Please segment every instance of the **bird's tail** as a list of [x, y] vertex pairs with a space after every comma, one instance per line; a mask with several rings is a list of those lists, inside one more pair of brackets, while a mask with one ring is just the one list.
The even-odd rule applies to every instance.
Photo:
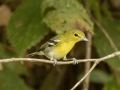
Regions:
[[37, 55], [37, 52], [33, 52], [35, 53], [28, 54], [27, 56], [32, 56]]

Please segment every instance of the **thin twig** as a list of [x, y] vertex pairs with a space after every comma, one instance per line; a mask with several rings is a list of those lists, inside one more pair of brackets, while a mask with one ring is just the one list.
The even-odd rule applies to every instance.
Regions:
[[[7, 59], [0, 59], [0, 63], [13, 62], [19, 61], [23, 61], [36, 62], [40, 62], [45, 63], [54, 64], [54, 62], [49, 60], [42, 59], [28, 58], [11, 58]], [[95, 59], [82, 59], [78, 60], [79, 63], [84, 62], [88, 62], [101, 61], [108, 59], [113, 57], [118, 56], [120, 55], [120, 51], [116, 52], [113, 53], [108, 55], [101, 58]], [[65, 61], [67, 62], [63, 61], [58, 61], [56, 65], [61, 65], [70, 64], [74, 64], [74, 61]]]
[[[95, 59], [86, 59], [78, 60], [79, 64], [81, 62], [94, 62], [94, 63], [90, 70], [84, 75], [82, 79], [75, 84], [74, 87], [73, 86], [71, 90], [74, 90], [84, 79], [88, 76], [98, 63], [107, 59], [120, 55], [120, 51], [116, 52], [115, 52], [111, 54], [101, 58]], [[40, 59], [28, 58], [12, 58], [8, 59], [0, 59], [0, 63], [3, 63], [17, 61], [27, 61], [36, 62], [40, 62], [45, 63], [54, 64], [54, 62], [49, 60]], [[75, 61], [60, 62], [60, 61], [56, 64], [58, 65], [71, 64], [75, 63], [73, 62]]]
[[109, 58], [111, 58], [115, 56], [119, 56], [120, 55], [120, 51], [116, 52], [115, 52], [111, 54], [104, 57], [100, 58], [96, 60], [95, 61], [93, 65], [89, 71], [83, 76], [83, 78], [78, 81], [71, 89], [72, 90], [74, 90], [84, 79], [88, 76], [98, 63]]
[[90, 69], [82, 78], [83, 79], [81, 79], [70, 89], [73, 90], [86, 78], [91, 72], [100, 61], [98, 60], [99, 61], [95, 61], [93, 65]]
[[[92, 58], [91, 57], [91, 49], [92, 39], [92, 35], [89, 33], [87, 33], [87, 37], [89, 40], [89, 42], [87, 42], [86, 47], [86, 59]], [[83, 89], [81, 90], [88, 90], [89, 88], [89, 74], [85, 79], [83, 85]], [[90, 68], [90, 62], [86, 62], [85, 65], [85, 73], [89, 73], [88, 72]]]

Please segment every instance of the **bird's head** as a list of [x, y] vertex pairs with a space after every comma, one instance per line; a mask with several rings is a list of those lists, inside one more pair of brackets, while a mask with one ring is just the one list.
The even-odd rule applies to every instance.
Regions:
[[69, 30], [65, 32], [65, 35], [69, 40], [77, 42], [80, 41], [88, 41], [88, 40], [85, 36], [85, 34], [81, 31], [77, 29], [72, 29], [74, 30]]

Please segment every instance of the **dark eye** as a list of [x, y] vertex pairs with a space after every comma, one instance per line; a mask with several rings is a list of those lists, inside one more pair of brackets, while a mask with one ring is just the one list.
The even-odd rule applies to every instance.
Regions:
[[78, 34], [76, 33], [73, 35], [78, 36]]

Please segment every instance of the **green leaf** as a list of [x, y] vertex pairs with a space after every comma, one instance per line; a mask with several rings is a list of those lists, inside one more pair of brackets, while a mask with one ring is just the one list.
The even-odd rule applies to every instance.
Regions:
[[[12, 62], [8, 63], [5, 63], [5, 67], [10, 68], [8, 69], [14, 72], [18, 75], [25, 74], [23, 75], [28, 75], [27, 68], [26, 69], [25, 64], [22, 64], [18, 62]], [[16, 69], [16, 67], [17, 67], [17, 68]]]
[[105, 3], [104, 2], [101, 6], [102, 11], [107, 18], [112, 19], [113, 19], [111, 11], [109, 10], [108, 5], [107, 7]]
[[15, 47], [18, 52], [19, 56], [22, 56], [26, 50], [27, 49], [34, 45], [38, 42], [41, 41], [48, 32], [49, 31], [45, 24], [42, 20], [42, 17], [40, 13], [40, 6], [42, 2], [42, 0], [27, 0], [21, 4], [16, 10], [13, 14], [13, 15], [9, 23], [7, 30], [8, 38], [11, 44]]
[[115, 77], [111, 76], [111, 77], [108, 82], [107, 82], [102, 90], [120, 90], [120, 85], [116, 82]]
[[[90, 82], [96, 83], [100, 84], [98, 83], [106, 83], [108, 81], [109, 77], [109, 75], [105, 72], [99, 69], [95, 69], [91, 72], [90, 77]], [[85, 75], [84, 73], [80, 73], [78, 77], [78, 81], [79, 80]]]
[[96, 83], [106, 83], [108, 81], [109, 77], [109, 75], [105, 72], [101, 70], [97, 69], [95, 69], [91, 72], [90, 77], [90, 81]]
[[9, 50], [5, 48], [5, 45], [4, 47], [1, 43], [0, 46], [0, 58], [8, 58], [12, 56], [12, 57], [15, 56], [17, 55], [13, 52], [11, 51], [9, 51]]
[[25, 85], [25, 84], [22, 79], [21, 79], [13, 72], [9, 70], [3, 69], [5, 70], [0, 71], [0, 90], [33, 90], [31, 89]]
[[[98, 27], [96, 27], [95, 30], [95, 35], [94, 42], [96, 45], [97, 50], [100, 56], [101, 57], [105, 56], [114, 52], [115, 52], [113, 48], [111, 46], [108, 40]], [[120, 44], [119, 40], [120, 42], [120, 36], [119, 38], [120, 32], [120, 22], [114, 21], [116, 20], [110, 20], [105, 18], [102, 20], [102, 24], [106, 31], [112, 39], [118, 49], [120, 50]], [[110, 67], [116, 70], [119, 70], [120, 72], [120, 59], [117, 57], [115, 57], [108, 60], [105, 60], [106, 63], [110, 65]]]
[[0, 58], [3, 58], [7, 55], [5, 55], [5, 51], [4, 47], [0, 44]]
[[82, 30], [86, 30], [92, 33], [93, 33], [93, 23], [90, 19], [82, 5], [76, 0], [44, 0], [42, 3], [41, 8], [42, 8], [41, 12], [44, 16], [44, 21], [48, 26], [49, 27], [53, 30], [57, 32], [58, 34], [70, 29], [77, 28]]
[[88, 0], [90, 7], [90, 9], [93, 14], [97, 19], [99, 21], [101, 21], [102, 17], [101, 10], [100, 6], [101, 8], [100, 3], [98, 0]]

